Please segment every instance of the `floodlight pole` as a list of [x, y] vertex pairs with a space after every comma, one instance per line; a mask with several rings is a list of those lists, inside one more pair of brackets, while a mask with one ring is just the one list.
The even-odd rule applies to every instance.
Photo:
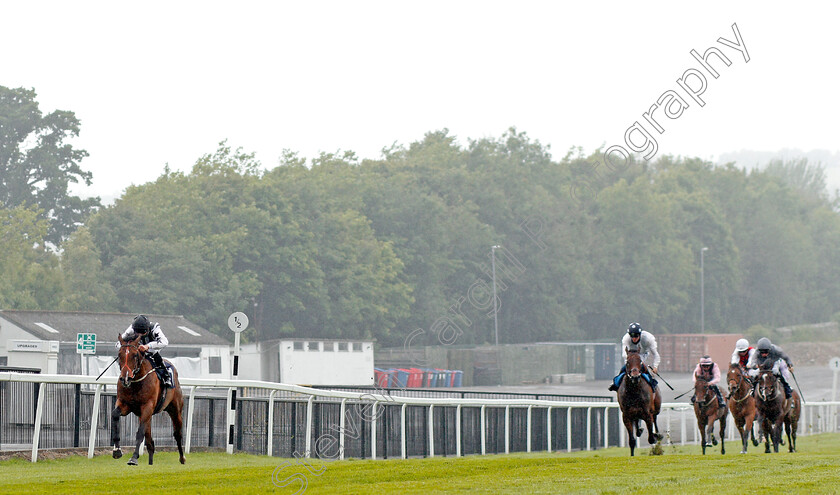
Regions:
[[495, 265], [495, 250], [501, 246], [495, 245], [491, 249], [492, 276], [493, 280], [493, 294], [494, 316], [495, 341], [495, 345], [498, 347], [499, 343], [497, 312], [496, 278]]
[[701, 257], [701, 266], [700, 295], [701, 317], [701, 334], [705, 334], [704, 307], [704, 252], [708, 250], [708, 247], [702, 247], [700, 251]]

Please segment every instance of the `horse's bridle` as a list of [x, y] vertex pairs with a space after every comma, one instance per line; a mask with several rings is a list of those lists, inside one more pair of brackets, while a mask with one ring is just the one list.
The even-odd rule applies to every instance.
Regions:
[[[764, 392], [767, 387], [761, 383], [759, 383], [759, 394], [764, 402], [771, 400], [775, 397], [778, 392], [778, 389], [775, 378], [774, 376], [774, 383], [772, 389], [772, 394], [768, 395]], [[763, 372], [762, 375], [772, 375], [772, 372]], [[759, 377], [759, 381], [763, 379], [761, 375]]]
[[711, 403], [711, 401], [716, 399], [715, 395], [711, 388], [711, 386], [707, 380], [703, 380], [706, 384], [705, 393], [704, 397], [711, 395], [709, 399], [702, 402], [694, 402], [701, 408]]
[[[746, 400], [753, 392], [752, 386], [749, 386], [744, 396], [740, 399], [735, 398], [733, 393], [733, 399], [736, 403], [740, 403]], [[738, 382], [735, 386], [737, 390], [740, 390], [742, 384], [746, 379], [742, 370], [739, 374], [739, 378]], [[728, 383], [733, 383], [735, 380], [729, 380]], [[730, 384], [730, 389], [734, 389], [733, 388]]]
[[[139, 346], [135, 344], [131, 343], [132, 344], [123, 344], [120, 346], [120, 350], [129, 347], [137, 349], [140, 353], [140, 357], [137, 361], [137, 365], [132, 371], [132, 376], [136, 377], [140, 373], [142, 366], [143, 361], [145, 357], [142, 351], [139, 351]], [[151, 370], [140, 378], [134, 378], [124, 382], [130, 385], [136, 383], [141, 382], [149, 375], [154, 371], [154, 367]], [[121, 369], [128, 367], [124, 364]], [[122, 375], [122, 371], [120, 374]]]

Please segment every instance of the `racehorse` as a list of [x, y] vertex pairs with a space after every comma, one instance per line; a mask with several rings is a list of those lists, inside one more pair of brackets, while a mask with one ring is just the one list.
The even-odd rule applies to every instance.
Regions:
[[127, 465], [138, 465], [140, 446], [144, 438], [149, 457], [149, 465], [152, 465], [155, 448], [151, 433], [151, 418], [163, 409], [168, 413], [173, 423], [174, 435], [180, 456], [180, 463], [184, 465], [185, 461], [182, 444], [182, 423], [183, 397], [178, 378], [177, 369], [171, 368], [173, 387], [168, 390], [162, 386], [161, 380], [154, 376], [155, 372], [153, 365], [140, 350], [137, 339], [126, 341], [118, 334], [120, 346], [118, 355], [120, 367], [120, 374], [117, 387], [117, 400], [111, 416], [111, 429], [113, 445], [113, 458], [118, 459], [123, 455], [120, 446], [120, 417], [132, 413], [139, 417], [139, 423], [136, 435], [136, 444], [134, 453]]
[[756, 403], [759, 419], [759, 439], [763, 434], [765, 441], [765, 453], [770, 453], [770, 448], [768, 438], [769, 434], [773, 444], [774, 452], [778, 453], [778, 447], [782, 440], [781, 433], [783, 423], [787, 432], [789, 452], [795, 452], [796, 431], [801, 410], [799, 394], [794, 390], [790, 399], [785, 398], [782, 386], [772, 370], [761, 370], [757, 378], [757, 392]]
[[728, 407], [732, 415], [735, 424], [740, 434], [742, 441], [742, 454], [747, 453], [748, 442], [751, 436], [754, 445], [759, 445], [754, 433], [753, 426], [756, 415], [756, 408], [752, 385], [738, 362], [731, 364], [727, 373], [727, 382], [730, 394], [728, 402]]
[[728, 410], [724, 404], [723, 408], [718, 406], [718, 402], [717, 395], [706, 380], [698, 378], [695, 382], [694, 409], [701, 435], [702, 452], [705, 456], [706, 446], [717, 445], [717, 441], [714, 434], [714, 425], [715, 421], [720, 421], [719, 425], [721, 441], [721, 454], [725, 454], [725, 448], [724, 444], [726, 421], [728, 414]]
[[657, 425], [656, 420], [661, 408], [661, 395], [658, 389], [654, 391], [648, 383], [642, 378], [643, 366], [639, 352], [627, 350], [626, 374], [617, 392], [618, 400], [622, 413], [622, 419], [628, 433], [631, 456], [634, 456], [637, 436], [641, 436], [643, 431], [639, 423], [644, 420], [648, 429], [648, 442], [653, 445], [662, 438]]

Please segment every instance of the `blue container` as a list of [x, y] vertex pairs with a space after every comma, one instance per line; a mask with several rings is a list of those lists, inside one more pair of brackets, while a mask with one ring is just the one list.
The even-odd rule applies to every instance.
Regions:
[[433, 369], [423, 369], [424, 377], [424, 387], [436, 387], [437, 385], [438, 371]]
[[407, 388], [408, 381], [410, 373], [407, 369], [395, 369], [394, 374], [395, 382], [393, 386], [397, 388]]
[[453, 373], [453, 382], [452, 386], [455, 387], [462, 387], [463, 371], [461, 370], [454, 370]]
[[448, 387], [451, 379], [451, 372], [448, 370], [437, 370], [439, 374], [438, 376], [437, 387], [439, 388], [444, 387]]

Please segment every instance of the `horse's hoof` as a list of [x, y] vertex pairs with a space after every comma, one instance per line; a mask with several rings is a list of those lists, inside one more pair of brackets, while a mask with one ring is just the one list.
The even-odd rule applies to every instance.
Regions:
[[718, 443], [717, 439], [714, 436], [712, 439], [712, 444], [716, 446]]
[[183, 464], [185, 464], [185, 458], [183, 457], [180, 458], [180, 463]]
[[137, 459], [133, 457], [127, 462], [127, 465], [131, 466], [135, 466], [138, 465]]
[[122, 451], [119, 449], [114, 449], [112, 455], [114, 459], [118, 459], [122, 457]]

